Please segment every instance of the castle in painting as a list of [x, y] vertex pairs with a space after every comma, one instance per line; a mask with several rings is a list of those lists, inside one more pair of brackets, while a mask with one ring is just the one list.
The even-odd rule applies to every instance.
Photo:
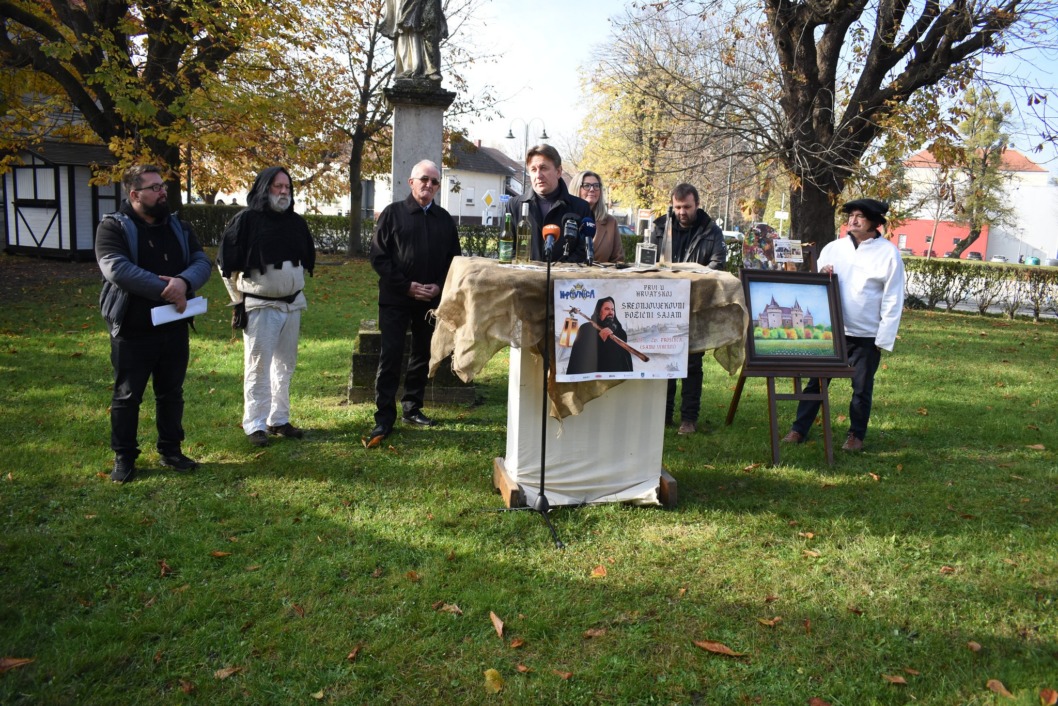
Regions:
[[803, 332], [804, 328], [813, 326], [814, 320], [810, 309], [804, 312], [796, 299], [792, 307], [784, 307], [778, 304], [773, 296], [770, 302], [764, 308], [757, 319], [752, 323], [764, 329], [791, 328]]

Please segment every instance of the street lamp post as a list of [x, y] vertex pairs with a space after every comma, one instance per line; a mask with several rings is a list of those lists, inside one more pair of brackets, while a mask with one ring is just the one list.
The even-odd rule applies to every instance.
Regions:
[[534, 117], [527, 122], [519, 118], [514, 119], [509, 126], [509, 132], [505, 139], [515, 140], [516, 138], [513, 132], [513, 127], [516, 122], [522, 122], [524, 127], [523, 149], [521, 155], [521, 161], [523, 165], [523, 175], [521, 183], [523, 195], [526, 189], [527, 173], [525, 161], [525, 153], [528, 149], [529, 128], [532, 123], [539, 121], [541, 126], [541, 132], [538, 137], [543, 140], [550, 139], [546, 132], [546, 128], [542, 119], [538, 117]]

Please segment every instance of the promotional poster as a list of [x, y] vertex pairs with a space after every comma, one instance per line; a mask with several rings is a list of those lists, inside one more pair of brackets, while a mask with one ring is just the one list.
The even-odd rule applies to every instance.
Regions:
[[603, 379], [660, 379], [686, 377], [690, 320], [690, 281], [674, 279], [572, 279], [556, 281], [554, 289], [556, 379], [561, 383]]

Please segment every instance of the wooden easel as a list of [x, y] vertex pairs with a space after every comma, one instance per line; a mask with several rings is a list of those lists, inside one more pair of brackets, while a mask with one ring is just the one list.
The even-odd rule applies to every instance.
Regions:
[[[744, 366], [740, 374], [724, 425], [732, 425], [747, 377], [763, 377], [767, 379], [772, 465], [778, 465], [780, 461], [780, 441], [776, 402], [781, 401], [820, 401], [822, 405], [824, 445], [828, 465], [833, 465], [834, 459], [832, 433], [830, 423], [829, 380], [833, 378], [853, 378], [854, 368], [847, 366], [822, 367], [810, 370], [785, 368]], [[775, 378], [792, 378], [794, 391], [790, 393], [776, 393]], [[820, 393], [808, 393], [802, 389], [802, 378], [816, 378], [820, 379]]]

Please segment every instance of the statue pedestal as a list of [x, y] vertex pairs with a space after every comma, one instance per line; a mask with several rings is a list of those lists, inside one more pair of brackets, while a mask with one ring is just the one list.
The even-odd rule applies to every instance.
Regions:
[[392, 171], [393, 201], [400, 201], [407, 197], [411, 191], [407, 181], [415, 164], [424, 159], [429, 159], [440, 167], [443, 153], [443, 113], [454, 101], [456, 93], [440, 88], [440, 83], [426, 79], [397, 79], [391, 88], [384, 90], [385, 97], [393, 107], [394, 123], [392, 146]]

